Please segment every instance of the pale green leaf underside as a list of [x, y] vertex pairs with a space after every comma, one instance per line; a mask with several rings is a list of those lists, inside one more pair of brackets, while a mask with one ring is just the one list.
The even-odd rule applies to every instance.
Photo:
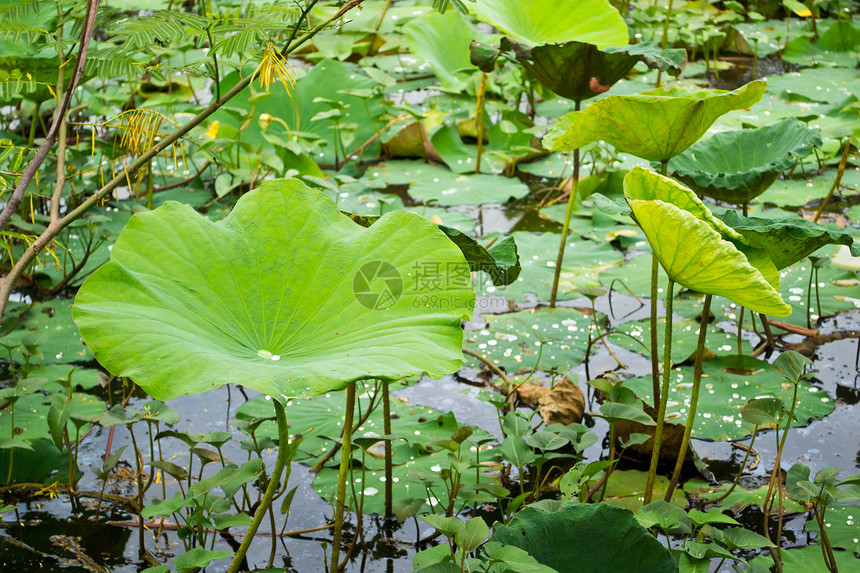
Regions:
[[515, 39], [531, 46], [572, 41], [594, 44], [599, 48], [628, 45], [628, 28], [618, 11], [606, 0], [568, 0], [562, 3], [555, 0], [480, 0], [469, 8], [478, 19], [492, 25]]
[[423, 60], [429, 62], [435, 74], [443, 87], [455, 92], [465, 90], [469, 74], [465, 70], [473, 67], [470, 60], [470, 43], [479, 34], [457, 11], [449, 11], [444, 14], [428, 14], [407, 24], [404, 28], [406, 43], [411, 53]]
[[[363, 378], [398, 379], [424, 372], [435, 378], [459, 369], [461, 362], [461, 318], [470, 317], [475, 297], [464, 256], [431, 222], [403, 210], [387, 214], [370, 228], [362, 228], [340, 213], [331, 200], [294, 179], [267, 183], [241, 198], [226, 219], [215, 224], [186, 206], [170, 202], [155, 211], [134, 215], [112, 250], [111, 262], [100, 268], [81, 288], [72, 311], [82, 335], [102, 365], [115, 375], [129, 377], [159, 400], [204, 391], [232, 382], [281, 398], [322, 393]], [[402, 279], [400, 296], [385, 300], [377, 296], [396, 274]], [[362, 298], [354, 293], [354, 278], [359, 271], [372, 278]], [[421, 269], [441, 269], [443, 281], [416, 280]], [[372, 262], [388, 262], [396, 271], [374, 278]]]
[[680, 153], [694, 144], [720, 116], [732, 110], [749, 107], [761, 99], [767, 83], [760, 79], [731, 92], [713, 91], [687, 92], [673, 91], [657, 91], [653, 93], [629, 96], [610, 96], [589, 105], [582, 111], [569, 113], [557, 120], [544, 139], [544, 146], [555, 151], [575, 150], [598, 140], [607, 141], [619, 150], [650, 161], [664, 161]]
[[693, 215], [671, 204], [658, 200], [649, 201], [631, 200], [630, 205], [662, 266], [669, 276], [676, 282], [698, 292], [726, 297], [751, 310], [775, 316], [788, 316], [792, 309], [782, 301], [778, 292], [736, 247], [708, 225]]

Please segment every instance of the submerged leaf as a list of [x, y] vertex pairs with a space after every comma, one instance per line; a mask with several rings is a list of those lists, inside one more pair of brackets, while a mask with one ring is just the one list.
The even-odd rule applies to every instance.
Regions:
[[784, 302], [779, 294], [779, 274], [765, 252], [747, 248], [742, 251], [724, 236], [736, 238], [737, 234], [713, 216], [693, 192], [672, 180], [637, 166], [625, 177], [624, 186], [627, 199], [654, 252], [667, 274], [676, 282], [698, 292], [726, 297], [751, 310], [775, 316], [789, 316], [792, 308]]
[[[111, 262], [100, 268], [80, 289], [72, 312], [83, 336], [101, 364], [117, 376], [128, 376], [159, 400], [199, 392], [234, 382], [280, 398], [315, 394], [344, 387], [352, 381], [370, 378], [395, 380], [425, 372], [437, 378], [460, 367], [461, 317], [470, 316], [474, 301], [468, 266], [456, 246], [428, 220], [406, 212], [387, 213], [368, 230], [352, 222], [321, 192], [312, 190], [297, 180], [281, 180], [267, 183], [241, 198], [226, 219], [214, 224], [186, 206], [168, 202], [156, 211], [134, 215], [112, 250]], [[425, 280], [428, 273], [439, 270], [442, 280]]]
[[693, 145], [720, 116], [732, 110], [748, 107], [760, 100], [765, 91], [766, 81], [758, 80], [730, 92], [715, 90], [692, 90], [681, 88], [659, 89], [639, 95], [611, 96], [593, 103], [582, 111], [569, 113], [556, 120], [543, 140], [544, 146], [555, 151], [577, 149], [599, 140], [607, 141], [621, 151], [652, 161], [668, 160]]

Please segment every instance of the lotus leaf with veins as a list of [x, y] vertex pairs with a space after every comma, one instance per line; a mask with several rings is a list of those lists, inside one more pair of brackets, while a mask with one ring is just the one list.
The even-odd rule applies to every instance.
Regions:
[[128, 376], [154, 397], [164, 400], [235, 383], [281, 398], [317, 394], [344, 387], [353, 381], [372, 378], [394, 380], [424, 373], [436, 378], [458, 369], [463, 360], [461, 319], [470, 317], [475, 299], [468, 266], [458, 248], [431, 222], [404, 210], [386, 214], [368, 229], [351, 222], [325, 195], [294, 179], [268, 182], [241, 198], [227, 217], [215, 224], [188, 207], [171, 201], [154, 211], [134, 215], [111, 252], [111, 261], [97, 270], [79, 290], [72, 313], [83, 337], [101, 364], [116, 376]]
[[779, 273], [766, 251], [743, 245], [741, 235], [713, 216], [693, 191], [675, 181], [636, 165], [624, 179], [625, 196], [655, 255], [668, 275], [676, 282], [698, 292], [725, 297], [753, 311], [776, 316], [789, 316], [792, 308], [781, 299], [779, 292]]

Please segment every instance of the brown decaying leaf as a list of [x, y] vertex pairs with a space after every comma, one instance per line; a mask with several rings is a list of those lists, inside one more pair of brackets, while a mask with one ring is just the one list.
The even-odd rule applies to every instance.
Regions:
[[577, 423], [581, 421], [585, 407], [585, 401], [583, 393], [579, 387], [565, 377], [551, 388], [525, 383], [519, 387], [518, 392], [520, 400], [533, 407], [540, 407], [540, 414], [546, 425], [557, 423], [566, 424]]

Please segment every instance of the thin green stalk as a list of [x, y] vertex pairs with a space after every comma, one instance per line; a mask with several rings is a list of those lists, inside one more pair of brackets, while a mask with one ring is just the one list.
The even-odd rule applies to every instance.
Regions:
[[341, 543], [343, 523], [343, 515], [345, 506], [347, 473], [351, 464], [351, 443], [353, 428], [353, 421], [356, 390], [356, 386], [354, 382], [347, 385], [346, 400], [346, 409], [343, 422], [343, 432], [341, 448], [341, 460], [339, 469], [337, 495], [335, 514], [335, 523], [333, 531], [332, 552], [330, 567], [331, 573], [336, 573], [339, 569], [339, 556]]
[[740, 469], [735, 477], [735, 478], [729, 489], [722, 495], [716, 498], [708, 499], [706, 503], [713, 504], [718, 503], [729, 496], [737, 486], [744, 471], [747, 466], [750, 454], [753, 450], [753, 448], [757, 434], [758, 426], [754, 426], [753, 432], [751, 440], [746, 452], [744, 459], [741, 464]]
[[477, 155], [475, 173], [480, 173], [482, 154], [483, 156], [484, 113], [484, 109], [486, 89], [486, 82], [488, 74], [482, 71], [481, 79], [476, 97], [476, 115], [475, 120], [477, 139]]
[[658, 395], [660, 397], [659, 372], [659, 359], [657, 327], [658, 295], [659, 265], [657, 257], [652, 252], [652, 258], [650, 296], [650, 332], [651, 354], [652, 394], [654, 401], [654, 406], [659, 407]]
[[284, 408], [281, 403], [273, 399], [279, 434], [278, 453], [273, 471], [264, 495], [260, 502], [251, 524], [243, 539], [241, 544], [234, 557], [228, 573], [238, 573], [246, 554], [263, 519], [280, 484], [281, 475], [286, 464], [289, 450], [288, 444], [289, 440], [288, 428]]
[[670, 384], [671, 364], [672, 326], [674, 280], [670, 277], [668, 281], [666, 297], [666, 306], [664, 342], [663, 381], [660, 397], [658, 413], [648, 477], [647, 478], [643, 504], [646, 505], [651, 502], [659, 458]]
[[[664, 22], [662, 37], [661, 42], [661, 49], [665, 51], [668, 41], [668, 34], [670, 23], [672, 10], [673, 0], [669, 0], [667, 8], [666, 18]], [[655, 87], [659, 88], [661, 85], [661, 78], [662, 70], [658, 70], [658, 74], [656, 82]]]
[[707, 294], [704, 302], [695, 358], [694, 377], [688, 415], [682, 440], [674, 470], [664, 500], [669, 502], [678, 483], [688, 447], [696, 414], [702, 374], [702, 367], [712, 295]]
[[[554, 308], [556, 303], [558, 287], [568, 232], [573, 209], [575, 204], [577, 192], [580, 166], [580, 150], [576, 149], [573, 153], [573, 169], [571, 189], [562, 230], [559, 249], [554, 274], [553, 284], [551, 295], [550, 307]], [[575, 111], [580, 111], [581, 101], [575, 100]]]
[[[390, 439], [386, 439], [384, 444], [385, 448], [385, 464], [384, 513], [386, 519], [390, 519], [393, 515], [393, 458], [392, 443]], [[385, 380], [382, 387], [383, 397], [384, 432], [386, 436], [391, 435], [391, 421], [389, 387], [389, 382]]]

